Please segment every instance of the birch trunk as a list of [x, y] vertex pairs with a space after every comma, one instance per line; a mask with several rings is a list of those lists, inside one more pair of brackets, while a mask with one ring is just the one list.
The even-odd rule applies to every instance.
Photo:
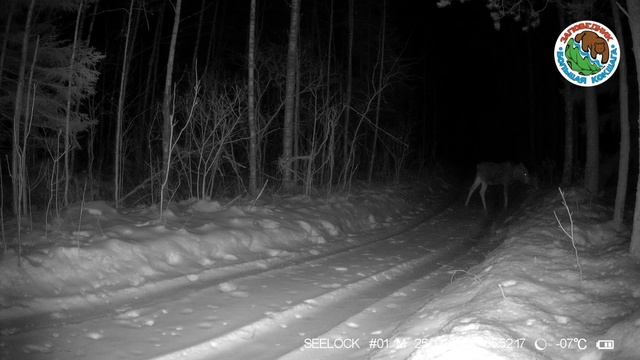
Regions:
[[347, 79], [345, 104], [343, 140], [343, 160], [346, 164], [349, 152], [348, 145], [349, 141], [349, 128], [351, 109], [352, 86], [353, 66], [352, 56], [354, 33], [354, 0], [348, 0], [348, 48], [347, 71]]
[[131, 0], [129, 9], [124, 51], [123, 56], [122, 65], [117, 112], [116, 127], [114, 153], [114, 170], [115, 174], [114, 181], [114, 199], [115, 207], [118, 209], [120, 200], [121, 172], [122, 164], [121, 165], [122, 153], [122, 130], [123, 116], [124, 100], [126, 93], [127, 73], [127, 69], [129, 65], [129, 57], [130, 35], [132, 22], [134, 1]]
[[618, 57], [620, 62], [618, 70], [619, 90], [620, 132], [620, 140], [618, 178], [616, 189], [616, 196], [615, 200], [613, 221], [617, 229], [621, 230], [623, 221], [625, 204], [627, 189], [629, 163], [630, 141], [629, 110], [629, 99], [627, 69], [624, 48], [624, 33], [621, 19], [616, 4], [616, 0], [610, 0], [619, 47], [621, 52]]
[[286, 191], [290, 190], [294, 187], [293, 177], [293, 173], [291, 165], [293, 136], [293, 126], [295, 95], [295, 73], [297, 53], [298, 26], [300, 10], [300, 0], [292, 0], [291, 7], [291, 14], [287, 60], [285, 100], [285, 108], [283, 132], [283, 151], [281, 160], [283, 176], [283, 186]]
[[598, 114], [597, 95], [595, 87], [585, 88], [585, 108], [586, 130], [586, 158], [584, 180], [586, 189], [594, 195], [597, 194], [599, 186], [599, 133]]
[[215, 50], [215, 33], [217, 20], [218, 12], [220, 1], [216, 1], [213, 18], [212, 23], [210, 30], [209, 37], [209, 41], [206, 55], [207, 54], [205, 62], [205, 68], [204, 72], [206, 73], [209, 65], [210, 60]]
[[[378, 132], [380, 113], [382, 95], [382, 91], [380, 91], [376, 100], [376, 107], [374, 129], [374, 134], [371, 151], [368, 175], [368, 182], [372, 182], [373, 171], [375, 160], [376, 149], [378, 140]], [[386, 0], [384, 0], [383, 3], [382, 24], [380, 34], [379, 56], [378, 61], [379, 65], [378, 84], [378, 89], [382, 89], [383, 82], [384, 68], [385, 33], [386, 21]]]
[[2, 88], [2, 77], [4, 69], [4, 63], [6, 55], [6, 50], [10, 33], [10, 29], [16, 2], [15, 0], [10, 0], [7, 21], [4, 32], [2, 45], [0, 49], [0, 88]]
[[[640, 88], [640, 3], [636, 0], [628, 0], [627, 2], [628, 18], [633, 46], [633, 50], [636, 67], [636, 79], [638, 88]], [[630, 252], [636, 259], [640, 259], [640, 176], [638, 176], [636, 188], [636, 198], [633, 222], [633, 228], [631, 237]], [[637, 99], [640, 103], [640, 92], [637, 93], [638, 99]], [[640, 113], [638, 116], [638, 123], [640, 126]]]
[[565, 81], [563, 93], [564, 101], [564, 156], [562, 178], [562, 185], [570, 185], [572, 181], [573, 167], [574, 141], [574, 102], [571, 88], [569, 82]]
[[205, 5], [206, 0], [202, 0], [201, 3], [197, 30], [196, 41], [194, 47], [192, 61], [192, 65], [193, 69], [197, 72], [197, 67], [198, 51], [201, 38], [201, 34]]
[[30, 32], [35, 0], [31, 0], [25, 22], [25, 28], [23, 38], [17, 84], [15, 106], [13, 118], [12, 170], [12, 190], [13, 210], [15, 215], [19, 215], [19, 183], [21, 178], [19, 172], [19, 162], [20, 134], [20, 124], [22, 113], [22, 106], [24, 86], [24, 80], [28, 50]]
[[329, 146], [327, 147], [326, 154], [328, 158], [329, 168], [329, 176], [327, 180], [327, 188], [329, 193], [331, 192], [335, 159], [335, 120], [329, 115], [332, 114], [328, 111], [330, 108], [331, 86], [331, 64], [333, 29], [334, 7], [334, 1], [330, 0], [330, 8], [329, 29], [327, 53], [326, 85], [325, 104], [325, 111], [327, 118], [325, 122], [325, 129], [329, 134]]
[[[172, 117], [170, 110], [171, 94], [172, 78], [175, 50], [179, 27], [181, 6], [182, 0], [176, 0], [174, 22], [172, 30], [170, 45], [167, 63], [162, 106], [163, 123], [162, 140], [162, 173], [164, 179], [168, 179], [170, 167], [169, 168], [171, 153], [170, 155], [171, 143]], [[168, 197], [166, 186], [162, 186], [161, 191], [161, 204], [160, 202], [161, 213], [165, 202]]]
[[250, 14], [249, 33], [248, 64], [248, 124], [250, 136], [249, 157], [249, 167], [250, 171], [249, 186], [249, 191], [251, 195], [255, 195], [257, 191], [257, 142], [255, 108], [255, 85], [254, 81], [255, 59], [255, 26], [256, 0], [251, 0]]
[[[155, 78], [157, 71], [157, 66], [159, 55], [159, 50], [162, 32], [162, 28], [166, 6], [164, 3], [161, 8], [154, 32], [154, 36], [152, 48], [148, 63], [147, 70], [144, 96], [142, 105], [143, 103], [144, 110], [147, 114], [150, 113], [146, 108], [150, 108], [151, 106], [150, 102], [154, 101], [155, 97], [155, 91], [156, 87], [154, 84], [156, 83]], [[146, 116], [147, 120], [150, 116]]]

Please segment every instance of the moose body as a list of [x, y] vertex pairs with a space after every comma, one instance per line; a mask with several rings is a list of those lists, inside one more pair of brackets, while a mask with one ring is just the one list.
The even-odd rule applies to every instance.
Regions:
[[474, 191], [480, 186], [479, 191], [485, 213], [487, 210], [485, 194], [488, 185], [503, 185], [504, 201], [504, 207], [506, 208], [508, 204], [508, 186], [515, 181], [519, 181], [528, 184], [529, 182], [529, 175], [526, 167], [522, 164], [515, 165], [509, 162], [498, 163], [484, 162], [478, 164], [475, 180], [470, 189], [464, 206], [468, 206], [469, 201]]

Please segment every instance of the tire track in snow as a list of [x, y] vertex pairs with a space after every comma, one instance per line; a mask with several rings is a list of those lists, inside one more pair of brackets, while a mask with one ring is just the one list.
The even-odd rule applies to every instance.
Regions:
[[[493, 249], [501, 240], [483, 244], [479, 248], [475, 248], [432, 272], [428, 275], [415, 280], [398, 289], [388, 296], [384, 297], [317, 337], [324, 339], [360, 339], [360, 347], [356, 349], [340, 349], [336, 350], [314, 349], [300, 347], [279, 358], [283, 360], [312, 359], [316, 360], [340, 358], [345, 360], [352, 359], [375, 358], [376, 353], [386, 346], [394, 346], [393, 359], [405, 359], [414, 351], [422, 345], [421, 339], [393, 338], [394, 332], [402, 323], [399, 319], [409, 319], [440, 292], [434, 290], [442, 289], [451, 282], [457, 271], [450, 269], [467, 269], [483, 261], [485, 253]], [[384, 345], [380, 348], [370, 347], [368, 342], [372, 339], [378, 339], [377, 345]], [[487, 232], [481, 229], [477, 235]], [[385, 359], [390, 355], [385, 353]], [[475, 238], [472, 242], [479, 240]]]
[[[123, 358], [131, 359], [136, 358], [147, 359], [155, 354], [161, 354], [181, 346], [193, 349], [189, 341], [202, 345], [211, 345], [210, 341], [192, 339], [216, 332], [209, 340], [221, 337], [223, 344], [234, 344], [227, 339], [235, 337], [235, 344], [247, 351], [246, 356], [236, 356], [237, 348], [224, 347], [216, 350], [216, 355], [228, 350], [233, 353], [220, 358], [273, 358], [273, 353], [283, 354], [300, 346], [300, 329], [307, 331], [309, 336], [322, 333], [372, 302], [384, 295], [391, 293], [403, 283], [421, 275], [421, 270], [428, 271], [444, 252], [453, 251], [462, 244], [460, 238], [447, 244], [426, 249], [422, 245], [423, 240], [410, 244], [406, 241], [424, 233], [424, 229], [417, 229], [422, 225], [443, 227], [436, 218], [440, 215], [445, 219], [453, 217], [450, 210], [421, 217], [411, 223], [349, 246], [286, 263], [282, 266], [267, 268], [263, 267], [248, 275], [234, 277], [223, 281], [238, 283], [252, 281], [252, 286], [240, 288], [249, 290], [246, 298], [233, 300], [243, 304], [240, 308], [250, 312], [249, 305], [257, 303], [270, 308], [256, 278], [275, 286], [282, 285], [269, 282], [269, 278], [288, 275], [292, 281], [296, 276], [303, 279], [294, 286], [304, 285], [305, 279], [307, 288], [295, 296], [300, 296], [284, 308], [277, 306], [278, 312], [265, 312], [260, 310], [249, 316], [239, 319], [227, 316], [227, 308], [219, 308], [220, 321], [211, 312], [204, 313], [195, 306], [199, 288], [214, 290], [205, 291], [209, 298], [234, 296], [219, 278], [214, 281], [196, 281], [189, 286], [190, 295], [181, 303], [177, 300], [186, 296], [178, 290], [171, 296], [127, 304], [127, 309], [145, 303], [143, 326], [132, 330], [105, 325], [103, 320], [115, 317], [112, 309], [103, 316], [91, 316], [96, 321], [78, 321], [74, 328], [76, 334], [85, 334], [90, 340], [84, 340], [80, 337], [52, 339], [46, 354], [31, 353], [28, 358], [54, 358], [63, 354], [70, 349], [90, 349], [84, 358], [105, 359]], [[184, 314], [194, 313], [202, 316], [204, 326], [195, 338], [192, 325], [197, 323], [174, 316], [181, 306], [186, 306]], [[354, 258], [368, 266], [363, 271], [368, 276], [355, 278], [351, 274], [345, 274], [345, 270], [358, 271], [357, 266], [350, 266]], [[420, 250], [424, 255], [410, 261], [407, 252], [394, 251], [397, 247], [411, 245], [413, 250]], [[22, 339], [32, 344], [29, 338], [37, 341], [52, 336], [44, 330], [32, 332]], [[252, 344], [258, 342], [260, 337], [269, 351], [261, 351], [257, 354], [249, 355], [256, 347], [244, 347], [248, 338]], [[172, 353], [177, 359], [197, 358], [195, 351], [179, 350]], [[131, 339], [138, 339], [142, 335], [134, 332], [150, 334], [146, 341], [138, 344], [136, 352], [131, 352]], [[314, 318], [322, 318], [322, 325], [314, 329], [312, 334], [309, 325]], [[320, 270], [329, 272], [315, 277], [320, 283], [310, 284], [308, 274], [320, 273]], [[296, 342], [277, 348], [274, 337]], [[325, 275], [342, 279], [353, 277], [341, 284], [327, 279]], [[350, 308], [355, 298], [367, 300], [356, 308]], [[62, 325], [71, 323], [67, 317], [59, 321]], [[126, 342], [115, 343], [114, 330], [116, 336]], [[306, 274], [295, 273], [301, 269], [306, 269]], [[406, 240], [391, 239], [395, 235]], [[152, 344], [161, 346], [151, 350]], [[432, 253], [436, 247], [441, 253]], [[229, 320], [229, 329], [223, 320]], [[336, 312], [341, 307], [345, 312]], [[65, 345], [63, 341], [73, 341]], [[286, 286], [277, 289], [287, 290]], [[237, 329], [229, 331], [232, 326]]]
[[[184, 349], [153, 358], [155, 360], [171, 360], [224, 358], [257, 359], [262, 358], [269, 359], [287, 352], [286, 347], [279, 350], [273, 346], [272, 351], [264, 349], [242, 348], [249, 338], [251, 342], [261, 342], [276, 345], [271, 340], [279, 338], [285, 340], [285, 336], [293, 340], [290, 336], [291, 330], [301, 326], [306, 329], [309, 325], [307, 319], [311, 317], [321, 317], [325, 325], [328, 317], [334, 317], [336, 325], [347, 315], [338, 310], [343, 303], [350, 302], [354, 298], [380, 298], [380, 288], [384, 288], [386, 292], [394, 292], [398, 287], [415, 280], [440, 265], [428, 266], [437, 264], [437, 258], [455, 254], [463, 248], [464, 242], [459, 240], [452, 246], [431, 256], [423, 256], [378, 272], [367, 277], [311, 299], [307, 299], [283, 311], [271, 314], [258, 320], [226, 333], [221, 336], [217, 336]], [[314, 334], [304, 334], [308, 337], [320, 334], [324, 331], [320, 329]]]
[[354, 234], [357, 237], [366, 236], [368, 240], [350, 245], [331, 248], [318, 254], [308, 254], [281, 258], [267, 257], [205, 270], [196, 274], [189, 274], [145, 283], [137, 286], [112, 290], [103, 288], [100, 292], [53, 298], [37, 298], [23, 304], [21, 308], [0, 309], [0, 328], [10, 329], [13, 334], [49, 327], [70, 322], [78, 322], [110, 315], [115, 308], [124, 306], [135, 307], [150, 306], [158, 303], [159, 299], [165, 301], [174, 298], [181, 288], [201, 289], [272, 271], [294, 267], [304, 263], [333, 257], [359, 249], [374, 246], [378, 243], [410, 231], [443, 213], [454, 202], [453, 197], [444, 201], [425, 215], [415, 217], [405, 224], [381, 231], [377, 229]]
[[[329, 331], [342, 323], [356, 327], [358, 322], [344, 320], [370, 309], [373, 304], [397, 293], [442, 266], [441, 262], [456, 257], [468, 246], [468, 237], [460, 236], [453, 240], [446, 236], [448, 244], [436, 252], [424, 253], [416, 258], [406, 261], [399, 258], [396, 265], [382, 270], [336, 289], [298, 303], [278, 312], [274, 312], [224, 333], [216, 335], [185, 348], [153, 358], [158, 360], [227, 358], [250, 359], [271, 359], [288, 353], [299, 348], [305, 338], [313, 338]], [[420, 241], [414, 239], [425, 233], [425, 229], [416, 229], [412, 246], [419, 247]], [[448, 233], [470, 235], [458, 226]], [[446, 228], [450, 224], [440, 224], [440, 228]], [[447, 218], [452, 214], [445, 214]]]

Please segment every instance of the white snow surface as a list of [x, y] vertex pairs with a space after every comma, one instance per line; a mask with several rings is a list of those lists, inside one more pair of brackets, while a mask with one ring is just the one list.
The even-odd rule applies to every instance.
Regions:
[[[556, 192], [538, 193], [497, 216], [486, 218], [477, 207], [464, 208], [459, 201], [446, 202], [449, 185], [424, 193], [417, 184], [393, 188], [366, 188], [345, 196], [312, 199], [300, 196], [265, 200], [235, 199], [231, 201], [189, 200], [172, 206], [164, 220], [159, 220], [157, 207], [117, 210], [102, 201], [69, 207], [55, 220], [34, 222], [32, 230], [22, 233], [22, 256], [10, 249], [0, 260], [0, 359], [347, 359], [640, 359], [640, 265], [628, 255], [628, 231], [618, 232], [608, 223], [611, 210], [592, 201], [580, 190], [570, 189], [566, 194], [571, 220]], [[597, 340], [615, 340], [615, 350], [596, 349]], [[560, 228], [553, 212], [570, 233], [572, 220], [574, 244]]]

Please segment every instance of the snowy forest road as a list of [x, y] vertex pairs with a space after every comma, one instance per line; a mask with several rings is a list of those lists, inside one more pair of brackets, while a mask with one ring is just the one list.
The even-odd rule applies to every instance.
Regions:
[[[413, 221], [411, 225], [396, 228], [392, 236], [377, 236], [373, 233], [358, 234], [359, 239], [350, 241], [356, 245], [273, 268], [202, 287], [202, 283], [147, 302], [121, 306], [99, 316], [86, 316], [73, 321], [55, 322], [16, 334], [4, 346], [19, 352], [24, 359], [271, 359], [364, 358], [375, 354], [375, 349], [370, 349], [370, 340], [377, 339], [377, 346], [384, 346], [398, 324], [410, 317], [426, 302], [433, 297], [456, 276], [464, 276], [464, 271], [484, 258], [488, 250], [480, 240], [491, 223], [476, 211], [466, 210], [457, 204], [434, 215]], [[43, 344], [48, 348], [29, 351], [29, 344]]]

